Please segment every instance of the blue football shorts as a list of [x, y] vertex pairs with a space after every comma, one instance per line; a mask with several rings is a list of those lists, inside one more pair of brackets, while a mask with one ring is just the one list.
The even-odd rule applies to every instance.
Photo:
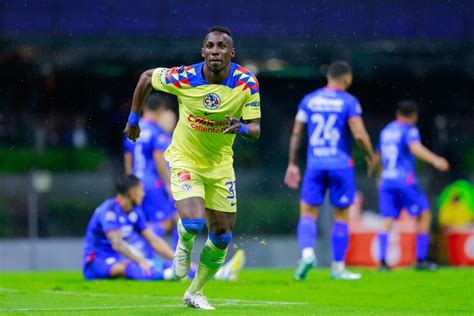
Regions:
[[429, 210], [429, 203], [425, 194], [421, 188], [417, 185], [401, 185], [398, 187], [381, 187], [379, 190], [379, 206], [382, 217], [389, 218], [398, 218], [402, 209], [406, 209], [411, 216], [419, 216], [424, 211]]
[[345, 208], [353, 204], [355, 192], [355, 178], [353, 168], [342, 168], [344, 169], [326, 170], [307, 169], [304, 176], [303, 180], [301, 196], [301, 200], [307, 204], [315, 206], [320, 206], [323, 202], [326, 191], [329, 190], [330, 202], [333, 207], [341, 208]]

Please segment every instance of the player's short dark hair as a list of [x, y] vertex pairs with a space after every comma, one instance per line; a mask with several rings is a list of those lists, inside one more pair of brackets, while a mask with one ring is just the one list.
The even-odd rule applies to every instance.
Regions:
[[222, 26], [214, 26], [210, 28], [207, 33], [206, 36], [210, 33], [215, 32], [220, 32], [228, 35], [228, 36], [232, 37], [232, 32], [229, 28]]
[[150, 94], [146, 100], [145, 102], [145, 106], [147, 110], [154, 112], [164, 108], [167, 109], [171, 108], [170, 101], [166, 96], [158, 94]]
[[415, 101], [411, 100], [402, 100], [398, 102], [396, 112], [401, 115], [407, 117], [409, 117], [419, 112], [419, 108], [417, 103]]
[[125, 176], [120, 176], [116, 181], [116, 193], [120, 194], [124, 194], [126, 193], [132, 188], [138, 185], [141, 181], [139, 178], [133, 175], [123, 175]]
[[337, 60], [339, 61], [335, 61], [330, 64], [327, 70], [327, 76], [333, 79], [338, 79], [347, 74], [352, 74], [352, 69], [349, 63], [345, 61], [341, 60]]

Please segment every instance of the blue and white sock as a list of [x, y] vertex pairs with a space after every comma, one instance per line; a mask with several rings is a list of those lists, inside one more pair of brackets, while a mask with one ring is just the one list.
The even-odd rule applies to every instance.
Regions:
[[421, 261], [426, 260], [429, 244], [429, 234], [423, 234], [419, 233], [421, 234], [417, 234], [416, 247], [416, 256], [418, 261]]
[[302, 259], [309, 259], [314, 258], [314, 249], [317, 237], [317, 228], [316, 221], [312, 217], [308, 216], [301, 216], [298, 223], [297, 230], [297, 238], [299, 247], [302, 253]]

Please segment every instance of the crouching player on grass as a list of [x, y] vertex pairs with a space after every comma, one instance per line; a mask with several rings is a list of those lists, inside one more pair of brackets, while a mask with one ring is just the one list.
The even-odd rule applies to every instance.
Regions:
[[[136, 176], [128, 175], [118, 180], [116, 187], [117, 194], [114, 198], [108, 199], [96, 209], [88, 225], [83, 248], [83, 273], [85, 278], [89, 280], [96, 279], [104, 279], [122, 277], [138, 280], [171, 280], [176, 278], [172, 266], [173, 251], [163, 239], [159, 237], [147, 226], [145, 217], [140, 208], [145, 194], [142, 183]], [[245, 263], [245, 255], [243, 250], [238, 250], [233, 257], [217, 273], [214, 279], [225, 280], [235, 280]], [[149, 244], [151, 248], [165, 260], [147, 258], [127, 242], [134, 232], [139, 233]], [[187, 276], [192, 279], [196, 272], [193, 264]]]
[[120, 277], [125, 277], [130, 279], [147, 280], [172, 279], [173, 275], [172, 269], [166, 269], [165, 261], [149, 261], [139, 252], [129, 245], [127, 241], [134, 231], [140, 234], [151, 246], [154, 250], [164, 258], [172, 260], [174, 254], [172, 250], [164, 240], [156, 235], [147, 225], [144, 215], [139, 207], [145, 195], [143, 185], [137, 177], [130, 175], [118, 180], [116, 186], [116, 196], [103, 202], [95, 211], [88, 225], [83, 248], [83, 274], [86, 279], [98, 279]]

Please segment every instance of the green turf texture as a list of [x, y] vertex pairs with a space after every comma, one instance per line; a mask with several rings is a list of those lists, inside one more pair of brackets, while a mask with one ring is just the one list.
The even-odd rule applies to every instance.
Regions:
[[185, 314], [242, 315], [474, 315], [474, 269], [462, 269], [444, 268], [434, 272], [418, 272], [411, 269], [404, 269], [391, 272], [381, 272], [363, 269], [355, 269], [363, 274], [363, 279], [358, 281], [337, 281], [329, 279], [329, 271], [325, 269], [312, 270], [306, 281], [292, 281], [292, 270], [286, 269], [249, 269], [242, 272], [238, 282], [211, 281], [204, 292], [217, 310], [212, 312], [193, 310], [182, 305], [181, 298], [189, 282], [168, 282], [164, 281], [142, 282], [123, 280], [99, 281], [88, 282], [83, 280], [79, 272], [0, 273], [0, 315], [180, 315]]

